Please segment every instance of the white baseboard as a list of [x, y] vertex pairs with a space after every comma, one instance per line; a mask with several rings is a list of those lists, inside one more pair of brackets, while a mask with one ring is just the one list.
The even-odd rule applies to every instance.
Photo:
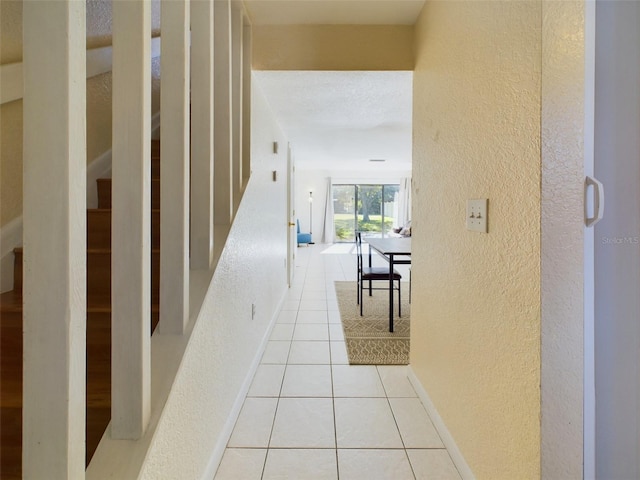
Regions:
[[439, 435], [460, 475], [463, 480], [476, 480], [474, 475], [456, 444], [454, 438], [450, 433], [426, 391], [418, 379], [410, 365], [409, 368], [408, 378], [415, 390], [428, 413]]
[[210, 479], [214, 477], [224, 454], [226, 447], [232, 434], [238, 417], [256, 372], [258, 368], [275, 324], [286, 297], [287, 290], [285, 290], [276, 308], [273, 316], [265, 333], [245, 379], [228, 416], [225, 424], [220, 434], [218, 441], [209, 461], [207, 468], [202, 478], [205, 479]]

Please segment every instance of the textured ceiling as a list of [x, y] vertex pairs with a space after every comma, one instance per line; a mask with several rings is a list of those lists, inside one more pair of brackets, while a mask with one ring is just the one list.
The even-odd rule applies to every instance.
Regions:
[[[256, 71], [255, 76], [284, 131], [291, 141], [298, 167], [343, 170], [359, 170], [365, 168], [370, 170], [411, 169], [412, 115], [412, 72], [296, 72]], [[253, 25], [313, 24], [348, 24], [371, 25], [414, 24], [424, 4], [424, 0], [244, 0]], [[384, 159], [386, 162], [369, 162], [370, 159]]]
[[[254, 75], [281, 126], [290, 140], [298, 167], [343, 170], [375, 169], [379, 170], [400, 169], [411, 170], [412, 128], [412, 72], [343, 72], [295, 71], [277, 72], [255, 71]], [[385, 159], [385, 162], [370, 162], [369, 159]]]

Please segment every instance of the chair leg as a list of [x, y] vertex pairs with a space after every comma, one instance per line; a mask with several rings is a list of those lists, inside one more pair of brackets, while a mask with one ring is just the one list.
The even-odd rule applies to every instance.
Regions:
[[369, 280], [369, 296], [372, 296], [372, 280]]
[[364, 301], [363, 292], [363, 284], [361, 281], [360, 286], [360, 316], [363, 316], [363, 305]]
[[398, 298], [398, 305], [399, 317], [401, 317], [401, 282], [399, 279], [398, 284], [398, 293], [399, 291]]

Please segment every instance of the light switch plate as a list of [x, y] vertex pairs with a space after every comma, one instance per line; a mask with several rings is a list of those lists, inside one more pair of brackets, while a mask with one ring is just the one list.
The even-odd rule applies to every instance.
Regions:
[[473, 231], [487, 233], [487, 209], [488, 199], [472, 199], [468, 200], [467, 199], [466, 220], [467, 229]]

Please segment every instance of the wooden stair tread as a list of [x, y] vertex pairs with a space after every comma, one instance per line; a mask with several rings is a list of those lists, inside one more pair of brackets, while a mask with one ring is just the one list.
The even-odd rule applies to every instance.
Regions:
[[22, 381], [10, 381], [3, 379], [3, 383], [7, 385], [3, 385], [2, 394], [0, 397], [0, 408], [4, 409], [9, 408], [22, 409]]
[[[106, 299], [104, 303], [100, 303], [92, 302], [93, 305], [87, 306], [87, 313], [111, 313], [111, 305]], [[156, 303], [151, 303], [151, 313], [159, 312], [159, 305]]]
[[[107, 208], [103, 208], [97, 207], [99, 208], [91, 208], [87, 209], [87, 212], [112, 212], [112, 208], [111, 207]], [[151, 213], [160, 212], [160, 209], [158, 208], [151, 208]]]
[[[0, 312], [22, 312], [22, 292], [14, 290], [0, 294]], [[4, 315], [2, 319], [4, 322]]]
[[[86, 408], [87, 416], [86, 439], [86, 463], [88, 464], [100, 441], [111, 418], [111, 304], [110, 281], [111, 231], [111, 178], [97, 180], [99, 207], [86, 210], [87, 222], [87, 359]], [[22, 399], [22, 342], [23, 322], [22, 267], [23, 247], [16, 247], [14, 251], [14, 290], [0, 294], [0, 337], [2, 344], [0, 394], [0, 409], [2, 441], [0, 451], [2, 479], [21, 479]], [[158, 295], [160, 211], [160, 142], [158, 138], [151, 141], [151, 267], [152, 271], [151, 314], [151, 332], [156, 327], [159, 317]]]
[[[87, 248], [87, 253], [96, 254], [111, 254], [112, 249], [110, 248], [101, 248], [97, 247], [99, 248]], [[160, 249], [158, 248], [151, 248], [151, 253], [154, 254], [158, 254], [160, 253]]]

